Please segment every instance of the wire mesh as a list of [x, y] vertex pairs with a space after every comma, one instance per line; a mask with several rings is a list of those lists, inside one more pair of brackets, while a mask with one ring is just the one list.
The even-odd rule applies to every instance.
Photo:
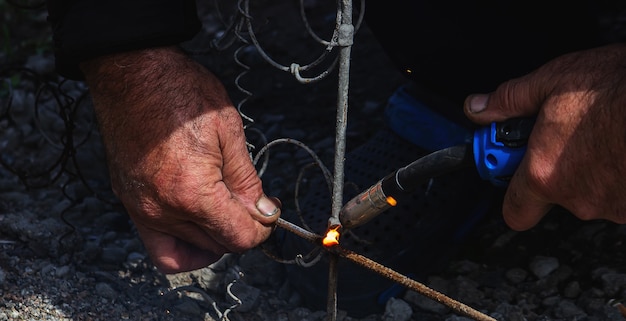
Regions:
[[[277, 44], [264, 42], [258, 35], [258, 30], [266, 31], [272, 26], [256, 15], [254, 7], [264, 4], [241, 0], [232, 7], [224, 7], [216, 0], [211, 14], [204, 17], [212, 22], [205, 24], [204, 36], [211, 36], [211, 42], [182, 45], [189, 54], [196, 57], [231, 50], [233, 60], [241, 70], [234, 77], [234, 86], [241, 95], [237, 105], [249, 137], [256, 137], [256, 142], [248, 141], [250, 156], [262, 177], [271, 160], [270, 149], [278, 145], [289, 144], [305, 151], [313, 162], [302, 166], [302, 171], [314, 167], [320, 170], [332, 195], [332, 211], [329, 215], [329, 225], [338, 224], [338, 215], [343, 200], [344, 176], [343, 163], [345, 148], [351, 48], [354, 36], [362, 23], [365, 4], [362, 0], [354, 14], [351, 1], [337, 1], [327, 27], [322, 32], [315, 28], [320, 24], [309, 20], [304, 0], [299, 1], [297, 10], [307, 35], [320, 49], [307, 60], [280, 61], [287, 55], [273, 56]], [[95, 197], [101, 201], [119, 206], [109, 189], [105, 163], [84, 163], [84, 159], [104, 159], [94, 114], [91, 110], [88, 91], [84, 84], [42, 74], [32, 69], [7, 65], [0, 70], [2, 100], [0, 108], [0, 163], [3, 170], [15, 176], [27, 188], [58, 187], [70, 202], [67, 210], [89, 196]], [[254, 128], [255, 118], [245, 113], [255, 90], [245, 83], [251, 67], [250, 56], [258, 57], [275, 69], [290, 75], [300, 84], [311, 85], [327, 79], [336, 71], [337, 92], [333, 170], [327, 169], [327, 163], [305, 144], [294, 139], [284, 138], [267, 141], [263, 133]], [[334, 255], [329, 276], [327, 313], [329, 321], [337, 318], [336, 288], [337, 284], [336, 262], [339, 257], [350, 257], [354, 254], [337, 251], [323, 251], [318, 247], [310, 253], [303, 253], [291, 258], [272, 257], [281, 263], [305, 266], [318, 264], [320, 255]], [[298, 193], [302, 180], [302, 172], [295, 181], [294, 206], [299, 213]], [[19, 7], [41, 9], [41, 3], [24, 3]], [[227, 320], [234, 306], [221, 314], [219, 318]], [[306, 222], [301, 220], [304, 231], [310, 231]], [[478, 320], [482, 317], [473, 311], [470, 315]], [[175, 291], [197, 291], [191, 288], [182, 288]], [[35, 130], [39, 134], [37, 139], [30, 138]], [[71, 221], [64, 218], [64, 209], [61, 216], [70, 227]]]

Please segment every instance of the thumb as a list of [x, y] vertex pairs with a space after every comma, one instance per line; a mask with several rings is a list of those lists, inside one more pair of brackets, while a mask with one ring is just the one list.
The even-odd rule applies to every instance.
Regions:
[[539, 87], [535, 86], [530, 76], [507, 81], [501, 84], [495, 91], [490, 94], [473, 94], [467, 97], [464, 103], [464, 111], [467, 117], [472, 121], [479, 124], [485, 125], [489, 123], [503, 121], [511, 118], [529, 116], [533, 115], [537, 113], [545, 97]]

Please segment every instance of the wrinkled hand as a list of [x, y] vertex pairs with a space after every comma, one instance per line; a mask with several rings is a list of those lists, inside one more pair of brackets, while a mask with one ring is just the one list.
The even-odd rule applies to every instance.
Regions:
[[509, 185], [504, 198], [503, 215], [507, 225], [516, 230], [526, 230], [537, 224], [553, 205], [558, 204], [583, 220], [605, 219], [622, 224], [626, 222], [626, 45], [613, 45], [586, 51], [573, 53], [557, 58], [525, 76], [505, 82], [489, 95], [478, 94], [469, 96], [465, 102], [465, 113], [474, 122], [483, 124], [515, 117], [537, 115], [537, 120], [529, 140], [526, 154]]
[[271, 233], [273, 224], [280, 215], [279, 202], [264, 196], [261, 182], [247, 152], [241, 118], [229, 99], [223, 86], [214, 75], [173, 47], [136, 51], [97, 58], [81, 65], [89, 86], [106, 150], [113, 189], [128, 211], [155, 265], [165, 273], [188, 271], [210, 265], [227, 252], [241, 252], [254, 247], [264, 241]]

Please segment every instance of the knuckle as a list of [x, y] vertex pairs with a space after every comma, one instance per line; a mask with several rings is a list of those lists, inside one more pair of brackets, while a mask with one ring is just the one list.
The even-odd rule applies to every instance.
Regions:
[[573, 204], [569, 209], [571, 213], [581, 220], [586, 221], [594, 220], [602, 218], [606, 218], [608, 220], [615, 220], [609, 215], [607, 215], [605, 211], [599, 207], [594, 205], [587, 199], [581, 199]]
[[506, 105], [509, 109], [515, 106], [518, 99], [518, 89], [519, 85], [517, 80], [513, 79], [502, 83], [499, 85], [495, 93], [495, 100], [496, 106], [494, 107], [500, 108], [504, 108]]
[[546, 197], [551, 194], [554, 177], [553, 172], [547, 164], [541, 163], [530, 163], [529, 168], [525, 181], [526, 181], [528, 189], [537, 195]]

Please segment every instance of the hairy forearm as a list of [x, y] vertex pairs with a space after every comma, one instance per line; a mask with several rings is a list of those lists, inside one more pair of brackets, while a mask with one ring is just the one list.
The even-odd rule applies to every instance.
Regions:
[[[196, 148], [188, 145], [198, 142], [192, 138], [202, 132], [201, 128], [212, 126], [215, 112], [232, 105], [220, 81], [205, 68], [188, 57], [175, 47], [163, 47], [129, 52], [100, 57], [81, 64], [92, 96], [100, 130], [107, 152], [109, 163], [113, 168], [130, 164], [149, 166], [155, 171], [161, 166], [153, 163], [161, 161], [172, 154], [171, 148]], [[122, 186], [140, 177], [112, 177]], [[148, 175], [152, 172], [143, 167], [136, 170]]]
[[[176, 99], [177, 90], [173, 89], [173, 79], [177, 70], [175, 63], [179, 54], [175, 48], [163, 48], [135, 51], [99, 57], [81, 64], [93, 100], [101, 135], [105, 145], [110, 165], [116, 167], [126, 163], [141, 163], [141, 158], [147, 155], [156, 142], [164, 140], [173, 129], [171, 122], [166, 121]], [[112, 180], [128, 184], [129, 178], [113, 176]], [[157, 91], [168, 91], [171, 95], [159, 95]]]
[[183, 84], [177, 81], [181, 79], [184, 65], [190, 63], [187, 58], [175, 47], [164, 47], [128, 52], [100, 57], [90, 60], [81, 64], [91, 95], [97, 103], [95, 107], [101, 122], [106, 126], [112, 125], [129, 118], [152, 119], [162, 119], [167, 117], [168, 112], [167, 107], [174, 107], [177, 101], [183, 101], [181, 91]]
[[[199, 116], [208, 111], [201, 106], [206, 106], [208, 102], [214, 104], [230, 104], [226, 91], [216, 77], [203, 67], [188, 57], [175, 47], [162, 47], [128, 52], [96, 58], [81, 64], [92, 96], [100, 124], [108, 129], [119, 129], [129, 126], [128, 122], [143, 121], [134, 125], [155, 121], [173, 125]], [[151, 132], [158, 128], [150, 128]]]

